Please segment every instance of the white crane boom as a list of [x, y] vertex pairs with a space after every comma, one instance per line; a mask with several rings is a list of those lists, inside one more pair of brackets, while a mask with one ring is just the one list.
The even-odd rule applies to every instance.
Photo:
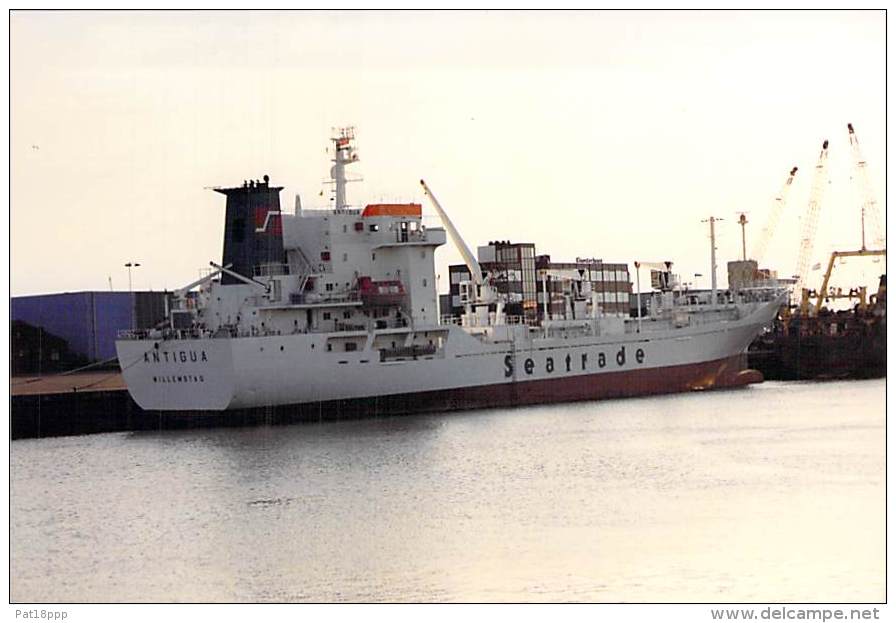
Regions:
[[828, 141], [824, 140], [815, 168], [808, 205], [802, 222], [800, 244], [796, 270], [797, 281], [795, 285], [794, 293], [798, 298], [807, 280], [807, 272], [814, 245], [817, 228], [820, 207], [820, 203], [826, 187], [827, 177]]
[[455, 246], [461, 254], [465, 263], [471, 272], [472, 280], [477, 286], [483, 285], [484, 280], [481, 268], [478, 262], [449, 218], [425, 182], [421, 178], [420, 183], [423, 188], [425, 193], [430, 200], [440, 217], [451, 239]]
[[[229, 269], [225, 266], [220, 266], [210, 260], [209, 265], [217, 270], [214, 272], [223, 272], [249, 285], [253, 285], [262, 288], [269, 292], [271, 286], [255, 279], [249, 278]], [[212, 273], [213, 276], [216, 273]]]
[[[173, 292], [174, 296], [180, 298], [195, 287], [203, 284], [213, 279], [225, 269], [229, 269], [232, 265], [232, 262], [223, 267], [219, 267], [212, 272], [189, 284], [178, 289]], [[210, 263], [214, 266], [214, 264]]]
[[775, 230], [787, 201], [787, 197], [798, 169], [795, 165], [790, 171], [789, 174], [775, 200], [767, 221], [760, 234], [754, 246], [750, 257], [758, 263], [762, 261], [771, 237]]
[[848, 128], [850, 144], [857, 176], [862, 194], [862, 249], [866, 249], [865, 238], [865, 218], [869, 219], [871, 227], [872, 243], [874, 247], [881, 248], [885, 247], [885, 238], [882, 232], [879, 212], [871, 189], [871, 185], [866, 162], [862, 155], [856, 134], [852, 124], [848, 122]]

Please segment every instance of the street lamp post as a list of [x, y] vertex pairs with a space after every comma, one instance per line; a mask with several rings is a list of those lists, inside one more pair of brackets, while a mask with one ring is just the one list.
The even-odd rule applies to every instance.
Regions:
[[[142, 266], [137, 262], [132, 261], [128, 262], [124, 265], [128, 270], [128, 276], [129, 292], [132, 296], [132, 269]], [[135, 322], [135, 317], [134, 304], [132, 299], [131, 305], [132, 305], [131, 328], [133, 331]]]
[[127, 262], [124, 266], [128, 268], [129, 284], [129, 292], [133, 291], [132, 290], [132, 268], [136, 268], [141, 266], [141, 264], [136, 262]]

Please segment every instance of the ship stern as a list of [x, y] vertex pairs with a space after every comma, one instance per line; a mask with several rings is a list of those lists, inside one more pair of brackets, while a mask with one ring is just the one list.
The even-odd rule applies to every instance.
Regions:
[[132, 339], [120, 339], [115, 342], [123, 378], [134, 401], [144, 410], [179, 411], [218, 411], [227, 409], [233, 400], [234, 390], [234, 378], [231, 343], [229, 339], [175, 340]]

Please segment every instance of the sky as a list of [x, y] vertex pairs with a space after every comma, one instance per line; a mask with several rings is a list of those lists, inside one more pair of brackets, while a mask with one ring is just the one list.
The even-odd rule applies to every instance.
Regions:
[[[327, 206], [328, 140], [334, 126], [355, 125], [361, 162], [349, 170], [364, 180], [348, 186], [349, 204], [411, 200], [423, 203], [427, 226], [439, 225], [417, 182], [424, 177], [471, 248], [496, 239], [530, 242], [559, 262], [594, 256], [609, 262], [672, 261], [682, 280], [709, 287], [708, 216], [717, 216], [719, 283], [725, 283], [725, 261], [741, 256], [740, 212], [747, 212], [747, 248], [757, 239], [790, 167], [800, 167], [793, 190], [762, 264], [789, 276], [795, 272], [801, 217], [806, 210], [815, 162], [823, 140], [830, 139], [830, 184], [826, 185], [812, 265], [837, 250], [859, 248], [861, 186], [854, 177], [846, 123], [855, 124], [881, 218], [885, 213], [885, 14], [881, 11], [653, 12], [14, 12], [10, 16], [11, 295], [128, 288], [127, 261], [142, 264], [132, 274], [133, 289], [172, 289], [184, 286], [221, 255], [225, 201], [208, 187], [236, 185], [265, 174], [284, 188], [280, 204], [290, 212], [297, 192], [306, 208]], [[852, 259], [834, 277], [848, 287], [858, 280], [874, 283], [883, 266]], [[450, 243], [436, 253], [441, 292], [448, 290], [447, 265], [462, 261]]]

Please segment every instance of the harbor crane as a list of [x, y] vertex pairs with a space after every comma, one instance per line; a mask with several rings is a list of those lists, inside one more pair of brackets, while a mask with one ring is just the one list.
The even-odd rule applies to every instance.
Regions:
[[799, 167], [794, 166], [790, 171], [778, 194], [776, 195], [771, 212], [752, 250], [751, 258], [758, 263], [762, 261], [772, 235], [776, 228], [786, 204], [788, 195]]
[[882, 249], [885, 245], [885, 239], [881, 225], [879, 212], [872, 190], [866, 161], [863, 157], [852, 122], [847, 124], [850, 144], [856, 176], [862, 196], [861, 214], [862, 218], [862, 249], [866, 249], [865, 230], [866, 216], [870, 222], [873, 246]]
[[[803, 316], [817, 314], [825, 300], [847, 299], [858, 298], [861, 310], [866, 307], [866, 287], [854, 288], [844, 295], [841, 289], [828, 288], [836, 260], [851, 257], [861, 257], [886, 258], [885, 239], [882, 235], [877, 207], [873, 196], [867, 171], [867, 164], [862, 155], [853, 125], [848, 123], [849, 138], [856, 172], [856, 177], [862, 197], [861, 212], [861, 249], [853, 251], [834, 251], [830, 257], [821, 287], [818, 291], [802, 289], [795, 291], [801, 293], [800, 312]], [[877, 249], [867, 249], [866, 244], [866, 216], [871, 223], [873, 242]], [[814, 309], [810, 305], [812, 298], [816, 299]]]
[[794, 288], [794, 293], [801, 293], [806, 281], [808, 268], [814, 245], [818, 222], [820, 206], [828, 181], [827, 167], [828, 157], [828, 140], [824, 140], [815, 168], [808, 204], [802, 222], [799, 250], [795, 274], [797, 281]]

